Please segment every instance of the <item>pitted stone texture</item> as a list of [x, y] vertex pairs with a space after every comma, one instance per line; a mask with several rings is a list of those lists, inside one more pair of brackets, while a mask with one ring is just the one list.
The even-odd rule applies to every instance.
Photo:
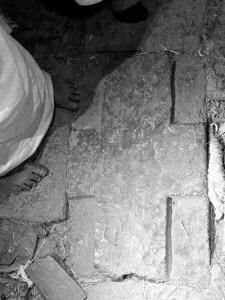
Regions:
[[123, 282], [113, 282], [98, 284], [93, 287], [89, 288], [87, 292], [88, 296], [88, 300], [137, 300], [144, 300], [142, 299], [151, 300], [210, 300], [214, 300], [205, 296], [203, 292], [192, 288], [172, 285], [162, 284], [156, 284], [144, 281], [132, 280], [128, 280]]
[[202, 112], [204, 111], [203, 106], [205, 99], [205, 76], [203, 70], [203, 66], [201, 60], [197, 58], [192, 58], [186, 55], [176, 56], [175, 88], [176, 93], [175, 106], [175, 114], [174, 119], [175, 123], [198, 123], [203, 121], [202, 116]]
[[193, 197], [182, 197], [184, 198], [174, 197], [172, 201], [172, 269], [170, 278], [174, 284], [185, 286], [185, 285], [205, 289], [209, 287], [210, 283], [210, 260], [209, 237], [209, 230], [208, 226], [209, 214], [209, 204], [207, 198]]
[[192, 52], [197, 52], [200, 47], [200, 41], [199, 36], [202, 32], [203, 24], [204, 12], [206, 0], [182, 0], [180, 1], [174, 0], [168, 2], [165, 6], [159, 9], [155, 18], [154, 24], [150, 18], [149, 23], [144, 37], [140, 46], [143, 51], [165, 51], [164, 47], [168, 48], [172, 50], [177, 50], [179, 54], [183, 51]]
[[66, 166], [68, 146], [69, 126], [63, 126], [53, 131], [45, 142], [44, 150], [41, 156], [40, 162], [48, 167], [50, 171], [49, 175], [42, 180], [37, 186], [30, 191], [20, 194], [19, 196], [13, 195], [4, 203], [0, 205], [0, 218], [11, 218], [36, 222], [41, 222], [45, 223], [65, 219], [67, 216], [67, 202], [65, 190]]
[[225, 3], [220, 0], [214, 1], [208, 1], [207, 9], [206, 24], [206, 37], [205, 35], [207, 66], [206, 71], [207, 85], [206, 83], [207, 98], [215, 100], [223, 100], [225, 97], [225, 45], [224, 41], [225, 37]]

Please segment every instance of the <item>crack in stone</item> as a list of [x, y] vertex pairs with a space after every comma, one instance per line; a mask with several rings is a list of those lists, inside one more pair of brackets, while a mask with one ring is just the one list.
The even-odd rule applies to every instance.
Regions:
[[172, 237], [171, 233], [172, 221], [172, 198], [168, 197], [167, 196], [166, 214], [166, 252], [166, 270], [167, 276], [169, 279], [172, 267]]
[[139, 280], [141, 281], [152, 282], [150, 283], [161, 284], [167, 282], [166, 280], [157, 280], [151, 279], [145, 276], [141, 276], [135, 273], [128, 273], [130, 274], [125, 274], [117, 278], [112, 278], [112, 281], [115, 282], [122, 282], [127, 280], [132, 279], [134, 278]]
[[[209, 200], [209, 206], [208, 223], [208, 227], [209, 245], [209, 257], [210, 265], [211, 265], [215, 249], [215, 229], [214, 210], [213, 206]], [[206, 125], [206, 152], [207, 158], [206, 156], [207, 164], [207, 171], [209, 167], [209, 141], [210, 143], [209, 134], [209, 120]], [[208, 195], [208, 190], [207, 193]]]
[[175, 54], [169, 51], [167, 51], [167, 56], [168, 54], [169, 61], [171, 65], [170, 85], [171, 93], [171, 101], [170, 120], [170, 124], [174, 124], [175, 122], [175, 112], [176, 96], [175, 79], [176, 67], [176, 63]]
[[168, 280], [166, 279], [162, 280], [158, 280], [151, 278], [146, 277], [148, 276], [142, 276], [135, 273], [131, 273], [120, 275], [122, 276], [118, 276], [111, 274], [107, 273], [107, 272], [100, 269], [99, 266], [95, 265], [95, 269], [102, 275], [106, 278], [111, 280], [113, 282], [122, 282], [131, 279], [137, 279], [141, 281], [144, 281], [157, 284], [160, 284], [168, 282]]

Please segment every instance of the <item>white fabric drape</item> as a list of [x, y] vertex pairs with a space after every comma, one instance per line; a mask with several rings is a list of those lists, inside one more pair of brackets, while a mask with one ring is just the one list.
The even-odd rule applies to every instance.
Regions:
[[4, 175], [31, 156], [36, 150], [45, 134], [50, 124], [52, 118], [54, 107], [52, 82], [50, 76], [41, 70], [31, 55], [15, 40], [4, 30], [0, 23], [0, 176]]

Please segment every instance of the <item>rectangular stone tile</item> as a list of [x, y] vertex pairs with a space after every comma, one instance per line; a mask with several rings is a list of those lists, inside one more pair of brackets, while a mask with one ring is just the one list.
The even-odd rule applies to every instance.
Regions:
[[64, 299], [71, 300], [82, 300], [86, 299], [86, 293], [82, 289], [71, 276], [67, 274], [59, 264], [50, 256], [49, 256], [44, 259], [37, 260], [30, 265], [26, 270], [26, 272], [31, 280], [33, 281], [45, 298], [51, 300], [60, 300]]
[[205, 100], [205, 76], [203, 70], [203, 66], [201, 60], [196, 58], [192, 58], [186, 55], [176, 56], [175, 86], [175, 110], [174, 123], [198, 123], [203, 121], [202, 116], [203, 109], [203, 105]]
[[48, 167], [50, 172], [35, 188], [28, 192], [24, 192], [17, 196], [12, 194], [9, 198], [0, 203], [0, 218], [8, 218], [24, 220], [35, 222], [41, 222], [43, 223], [67, 219], [67, 202], [65, 188], [66, 168], [68, 145], [69, 127], [66, 125], [53, 131], [47, 139], [43, 148], [43, 152], [41, 155], [40, 162]]
[[210, 286], [210, 259], [208, 219], [209, 221], [209, 203], [207, 197], [174, 197], [172, 200], [172, 230], [171, 234], [172, 238], [172, 264], [171, 275], [170, 277], [173, 283], [181, 285], [186, 285], [204, 289]]

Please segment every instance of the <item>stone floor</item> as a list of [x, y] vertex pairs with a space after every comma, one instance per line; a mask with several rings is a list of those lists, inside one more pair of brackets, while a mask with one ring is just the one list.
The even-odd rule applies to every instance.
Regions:
[[[83, 115], [73, 117], [72, 126], [68, 124], [71, 117], [61, 112], [57, 117], [58, 123], [51, 131], [39, 159], [50, 165], [51, 173], [36, 190], [2, 202], [0, 216], [12, 221], [2, 219], [1, 226], [7, 233], [13, 221], [21, 231], [32, 222], [24, 243], [17, 241], [18, 247], [14, 247], [14, 256], [8, 254], [7, 247], [2, 244], [0, 248], [1, 262], [5, 264], [16, 262], [20, 263], [34, 251], [37, 236], [41, 242], [46, 234], [50, 233], [39, 254], [39, 259], [50, 254], [63, 263], [69, 274], [75, 278], [87, 295], [87, 300], [144, 300], [176, 299], [183, 300], [225, 300], [224, 229], [224, 220], [215, 223], [213, 209], [208, 199], [207, 191], [208, 137], [207, 133], [206, 102], [223, 102], [225, 94], [224, 67], [225, 3], [221, 0], [171, 0], [156, 8], [147, 22], [134, 25], [121, 24], [111, 20], [109, 11], [105, 10], [90, 19], [87, 24], [88, 43], [84, 55], [87, 76], [80, 80], [80, 85], [87, 92], [83, 97], [91, 97], [91, 105]], [[25, 252], [21, 244], [26, 245], [29, 239], [31, 243]], [[136, 48], [139, 52], [131, 55]], [[51, 230], [53, 221], [56, 226]]]

